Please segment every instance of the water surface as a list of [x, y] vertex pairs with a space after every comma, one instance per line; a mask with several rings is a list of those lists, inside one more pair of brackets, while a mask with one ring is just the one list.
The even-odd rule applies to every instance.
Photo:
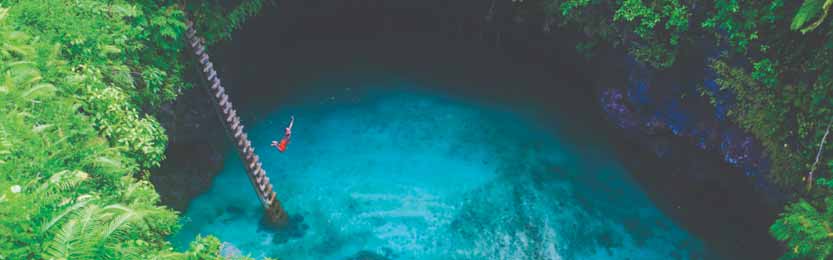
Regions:
[[[212, 234], [244, 253], [256, 257], [272, 256], [284, 259], [346, 259], [358, 256], [376, 256], [391, 259], [684, 259], [712, 257], [701, 241], [682, 229], [656, 207], [605, 146], [582, 146], [576, 139], [594, 137], [571, 134], [563, 130], [570, 122], [540, 123], [531, 113], [423, 90], [418, 83], [402, 83], [398, 86], [359, 88], [352, 86], [337, 87], [292, 105], [279, 106], [246, 126], [280, 199], [288, 212], [301, 223], [293, 232], [274, 233], [260, 224], [263, 213], [239, 159], [231, 150], [223, 170], [215, 179], [210, 190], [193, 201], [183, 217], [184, 228], [171, 239], [179, 247], [185, 247], [196, 234]], [[270, 141], [279, 138], [291, 113], [296, 117], [293, 139], [286, 154], [269, 147]]]

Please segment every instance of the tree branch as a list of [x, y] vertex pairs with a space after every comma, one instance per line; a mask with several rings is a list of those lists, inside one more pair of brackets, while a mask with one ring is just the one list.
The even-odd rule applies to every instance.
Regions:
[[819, 148], [813, 164], [810, 171], [809, 171], [807, 180], [808, 190], [812, 188], [814, 171], [815, 171], [820, 160], [824, 145], [829, 134], [830, 133], [831, 125], [833, 125], [833, 117], [831, 117], [831, 119], [826, 128], [825, 134], [823, 136], [819, 145]]

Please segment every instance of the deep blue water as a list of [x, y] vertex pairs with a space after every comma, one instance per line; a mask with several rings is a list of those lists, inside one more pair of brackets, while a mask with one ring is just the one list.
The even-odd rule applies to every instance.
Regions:
[[[395, 86], [336, 86], [289, 104], [273, 107], [262, 114], [245, 116], [252, 119], [247, 129], [282, 202], [291, 216], [303, 218], [301, 235], [287, 238], [259, 225], [263, 213], [238, 157], [230, 150], [223, 170], [214, 180], [212, 188], [192, 202], [183, 219], [184, 228], [171, 239], [177, 247], [183, 248], [198, 234], [213, 234], [241, 252], [255, 257], [272, 256], [284, 259], [345, 259], [364, 251], [394, 259], [692, 259], [714, 257], [701, 241], [684, 230], [655, 206], [606, 145], [592, 145], [593, 134], [584, 135], [566, 120], [542, 123], [532, 109], [519, 109], [451, 96], [430, 89], [424, 82], [397, 82]], [[288, 152], [282, 154], [269, 147], [270, 141], [279, 138], [291, 113], [297, 118]]]

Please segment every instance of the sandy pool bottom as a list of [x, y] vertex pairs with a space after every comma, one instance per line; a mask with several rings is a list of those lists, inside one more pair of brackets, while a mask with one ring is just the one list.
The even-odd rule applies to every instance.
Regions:
[[[344, 102], [333, 102], [281, 107], [250, 125], [249, 134], [286, 209], [297, 220], [303, 218], [295, 231], [275, 233], [261, 225], [262, 210], [237, 156], [230, 150], [224, 170], [215, 178], [211, 189], [193, 201], [183, 216], [183, 229], [171, 238], [177, 247], [185, 247], [197, 234], [214, 235], [226, 242], [226, 250], [256, 257], [279, 257], [283, 259], [686, 259], [711, 258], [703, 244], [658, 210], [604, 147], [576, 147], [570, 137], [536, 123], [524, 115], [495, 107], [420, 91], [406, 90], [383, 90], [355, 96]], [[288, 152], [282, 154], [269, 147], [270, 140], [279, 138], [291, 113], [297, 118]]]

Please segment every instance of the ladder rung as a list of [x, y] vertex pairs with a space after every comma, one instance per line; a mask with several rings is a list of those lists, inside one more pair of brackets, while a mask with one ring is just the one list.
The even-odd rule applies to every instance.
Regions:
[[[259, 162], [258, 161], [255, 165], [255, 167], [251, 170], [256, 171], [261, 170], [262, 168], [262, 164]], [[257, 158], [257, 154], [254, 154], [254, 160], [255, 160], [259, 159]]]
[[209, 61], [206, 62], [208, 63], [204, 63], [204, 67], [203, 70], [204, 72], [208, 72], [213, 70], [213, 63]]
[[265, 190], [266, 186], [267, 183], [268, 185], [268, 177], [264, 177], [261, 181], [262, 182], [257, 183], [257, 192], [262, 195], [266, 195], [263, 191]]
[[257, 192], [259, 193], [265, 197], [267, 194], [265, 191], [267, 187], [268, 181], [268, 177], [264, 177], [264, 178], [259, 184], [258, 182]]
[[226, 102], [228, 102], [228, 98], [227, 95], [223, 95], [220, 100], [219, 104], [221, 107], [225, 106]]
[[213, 81], [217, 76], [216, 71], [212, 70], [211, 69], [210, 73], [207, 78], [208, 81]]
[[[267, 195], [267, 200], [269, 203], [268, 207], [269, 206], [271, 208], [279, 209], [280, 205], [280, 202], [276, 200], [276, 194], [275, 192], [271, 192], [273, 193]], [[280, 212], [276, 212], [274, 213], [278, 213]]]
[[234, 122], [232, 120], [235, 116], [236, 118], [236, 111], [232, 109], [230, 113], [228, 115], [226, 119], [226, 122], [230, 123]]
[[222, 94], [225, 94], [224, 88], [220, 87], [222, 88], [220, 88], [216, 91], [215, 96], [216, 98], [220, 98]]

